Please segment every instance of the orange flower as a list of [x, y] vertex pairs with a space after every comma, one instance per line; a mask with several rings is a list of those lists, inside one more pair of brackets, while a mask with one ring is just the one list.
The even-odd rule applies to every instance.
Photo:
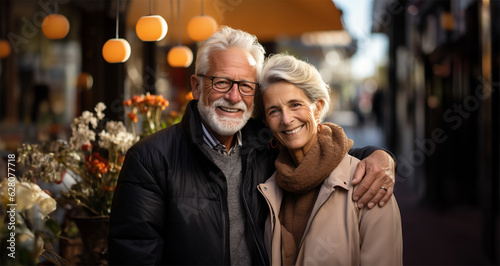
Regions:
[[143, 102], [144, 100], [143, 96], [134, 95], [131, 100], [132, 100], [132, 104], [138, 104]]
[[109, 168], [109, 165], [106, 159], [102, 157], [99, 153], [95, 152], [92, 156], [89, 156], [86, 158], [87, 160], [85, 164], [87, 171], [92, 174], [97, 174], [100, 178], [101, 174], [107, 173]]
[[162, 109], [160, 110], [165, 110], [166, 108], [169, 104], [169, 102], [165, 99], [162, 96], [162, 99], [157, 106], [158, 106]]
[[155, 104], [155, 97], [152, 95], [148, 93], [145, 96], [145, 101], [147, 105], [154, 106]]
[[137, 123], [138, 119], [137, 115], [135, 113], [131, 112], [129, 112], [128, 114], [127, 112], [127, 116], [133, 123]]
[[124, 107], [125, 106], [128, 106], [132, 105], [132, 101], [133, 100], [129, 99], [123, 102]]
[[157, 95], [155, 99], [155, 101], [154, 106], [161, 107], [165, 106], [166, 103], [168, 106], [168, 101], [165, 100], [162, 95]]

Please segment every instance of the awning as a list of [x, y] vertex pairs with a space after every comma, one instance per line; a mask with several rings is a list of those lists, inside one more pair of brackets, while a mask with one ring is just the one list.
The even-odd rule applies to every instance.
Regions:
[[[307, 32], [344, 30], [341, 19], [342, 13], [335, 5], [332, 0], [204, 0], [204, 14], [212, 16], [220, 25], [227, 25], [234, 28], [243, 30], [256, 35], [261, 42], [271, 42], [281, 37], [298, 37]], [[170, 42], [177, 42], [178, 35], [177, 12], [177, 0], [151, 0], [151, 13], [160, 15], [166, 20], [169, 27], [166, 39]], [[187, 35], [186, 27], [191, 18], [201, 14], [201, 0], [181, 0], [181, 34], [183, 44], [193, 43]], [[131, 0], [127, 17], [127, 25], [134, 28], [137, 21], [141, 16], [149, 14], [149, 0]]]

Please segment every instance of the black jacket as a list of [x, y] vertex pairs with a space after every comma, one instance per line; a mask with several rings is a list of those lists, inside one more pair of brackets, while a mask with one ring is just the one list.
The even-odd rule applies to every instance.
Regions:
[[[226, 265], [230, 264], [229, 240], [229, 222], [225, 176], [212, 160], [210, 155], [201, 147], [203, 140], [201, 124], [195, 101], [191, 101], [181, 122], [145, 138], [129, 149], [118, 181], [113, 200], [109, 241], [110, 264], [153, 264]], [[240, 149], [242, 160], [242, 200], [247, 222], [246, 227], [248, 243], [254, 264], [268, 264], [268, 257], [264, 247], [263, 234], [264, 224], [267, 213], [267, 205], [256, 189], [257, 185], [265, 181], [274, 171], [274, 152], [269, 149], [269, 141], [273, 134], [260, 123], [251, 119], [242, 130], [243, 145]]]
[[[230, 265], [229, 238], [229, 225], [227, 201], [227, 189], [225, 176], [212, 160], [210, 155], [202, 148], [203, 136], [200, 119], [195, 101], [191, 101], [181, 122], [145, 138], [130, 148], [127, 153], [113, 198], [109, 244], [110, 263], [143, 265], [160, 264], [191, 265]], [[241, 188], [242, 201], [246, 218], [246, 230], [253, 265], [269, 264], [267, 252], [265, 251], [263, 237], [264, 224], [268, 213], [267, 204], [262, 196], [258, 193], [257, 186], [271, 176], [274, 171], [274, 160], [278, 150], [269, 148], [269, 141], [272, 136], [271, 132], [259, 122], [251, 119], [242, 130], [243, 145], [240, 150], [243, 182]], [[365, 157], [373, 151], [374, 147], [353, 150], [349, 153], [359, 158]]]

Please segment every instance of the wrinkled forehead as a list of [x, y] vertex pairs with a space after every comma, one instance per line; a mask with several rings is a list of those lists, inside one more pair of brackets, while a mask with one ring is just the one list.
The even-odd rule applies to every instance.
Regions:
[[238, 76], [244, 76], [248, 78], [250, 77], [254, 80], [256, 80], [257, 63], [255, 59], [252, 54], [239, 48], [230, 48], [228, 49], [222, 49], [211, 51], [209, 58], [209, 70], [211, 74], [218, 73], [223, 73], [230, 74]]

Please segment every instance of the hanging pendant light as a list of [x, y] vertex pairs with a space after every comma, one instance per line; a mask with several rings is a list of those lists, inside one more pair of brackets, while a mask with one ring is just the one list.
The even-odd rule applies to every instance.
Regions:
[[85, 72], [81, 72], [77, 77], [76, 82], [76, 87], [81, 90], [89, 90], [92, 88], [93, 84], [93, 78], [89, 73]]
[[10, 43], [6, 40], [4, 39], [0, 39], [0, 58], [4, 58], [9, 56], [11, 53], [11, 47]]
[[187, 27], [188, 35], [192, 40], [197, 41], [203, 41], [212, 35], [216, 30], [217, 32], [218, 25], [214, 18], [210, 16], [204, 15], [203, 0], [201, 0], [201, 15], [193, 17], [189, 22]]
[[172, 67], [189, 67], [191, 64], [193, 60], [193, 54], [191, 50], [188, 47], [184, 46], [176, 46], [172, 48], [171, 48], [168, 54], [167, 59], [169, 63]]
[[161, 16], [157, 15], [152, 15], [151, 12], [151, 0], [149, 2], [149, 13], [150, 15], [146, 16], [142, 16], [138, 21], [136, 25], [136, 33], [141, 41], [159, 41], [163, 39], [167, 33], [168, 29], [168, 26], [165, 20]]
[[49, 39], [61, 39], [65, 37], [68, 33], [70, 28], [70, 26], [69, 22], [65, 16], [58, 14], [49, 14], [49, 15], [45, 17], [41, 25], [43, 34]]
[[2, 8], [0, 8], [0, 16], [1, 20], [0, 25], [0, 59], [8, 57], [11, 54], [12, 48], [9, 41], [6, 40], [8, 39], [4, 39], [8, 26], [7, 15], [6, 7], [5, 9], [2, 5]]
[[186, 46], [181, 45], [181, 30], [180, 23], [181, 25], [180, 8], [180, 4], [179, 0], [177, 1], [178, 9], [178, 45], [170, 49], [170, 50], [167, 56], [167, 60], [171, 67], [183, 67], [185, 68], [190, 66], [193, 60], [193, 54], [190, 48]]
[[107, 41], [104, 45], [102, 50], [103, 56], [104, 59], [109, 63], [121, 63], [127, 61], [130, 56], [131, 52], [131, 48], [127, 40], [120, 38], [114, 38], [116, 39], [111, 39]]
[[131, 49], [129, 43], [124, 39], [118, 37], [119, 27], [119, 0], [117, 0], [116, 26], [116, 38], [108, 40], [104, 45], [102, 50], [103, 58], [109, 63], [122, 63], [128, 60], [131, 53]]
[[165, 20], [161, 16], [157, 15], [149, 15], [147, 16], [142, 16], [138, 21], [136, 25], [136, 32], [139, 38], [143, 41], [159, 41], [163, 39], [166, 35], [168, 30], [168, 26]]

